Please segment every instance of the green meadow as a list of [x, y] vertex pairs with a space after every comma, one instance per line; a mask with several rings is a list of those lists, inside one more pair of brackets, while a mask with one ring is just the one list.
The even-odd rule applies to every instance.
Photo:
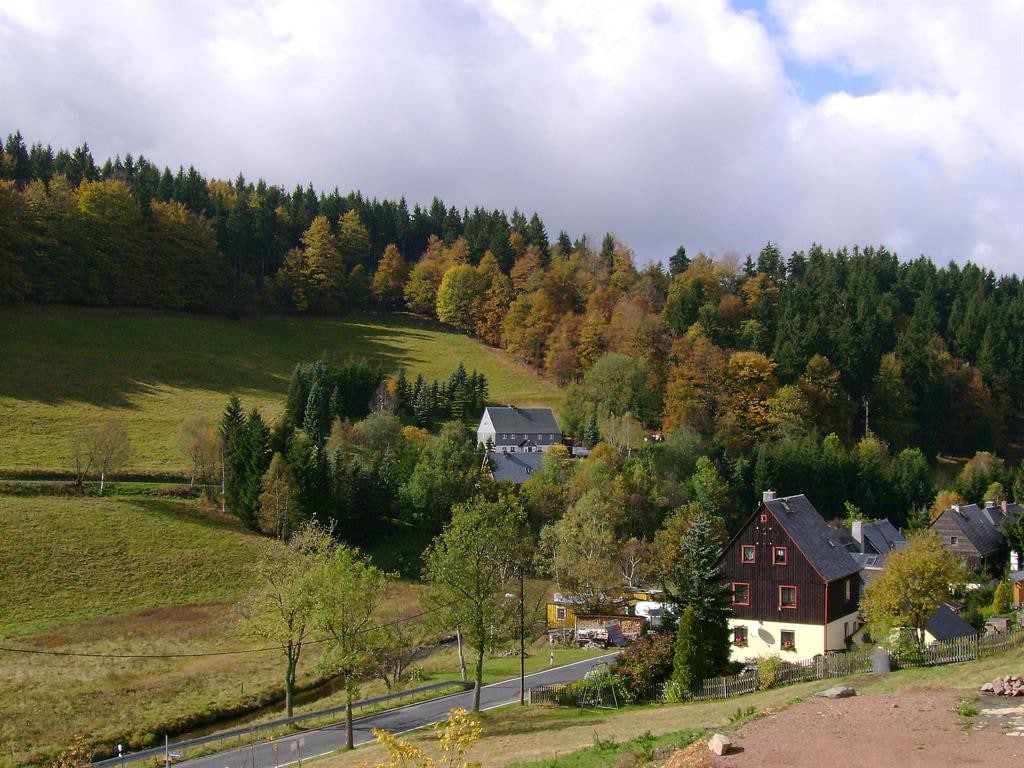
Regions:
[[129, 470], [140, 473], [181, 472], [187, 464], [178, 445], [181, 421], [196, 414], [216, 421], [230, 394], [238, 394], [246, 408], [257, 407], [271, 420], [281, 412], [293, 365], [325, 354], [368, 357], [390, 372], [404, 366], [411, 377], [445, 378], [459, 362], [488, 375], [491, 402], [559, 407], [565, 395], [555, 385], [501, 352], [435, 324], [400, 314], [363, 315], [340, 319], [261, 317], [241, 320], [146, 311], [18, 307], [0, 309], [0, 471], [66, 470], [70, 435], [114, 415], [126, 426], [134, 448]]

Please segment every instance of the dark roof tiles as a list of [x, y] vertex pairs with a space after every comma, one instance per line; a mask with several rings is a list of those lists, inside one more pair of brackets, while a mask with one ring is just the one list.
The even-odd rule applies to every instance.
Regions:
[[824, 580], [831, 581], [859, 572], [860, 567], [846, 548], [843, 533], [829, 528], [819, 513], [804, 494], [765, 501], [764, 503]]
[[561, 434], [561, 430], [551, 408], [522, 408], [511, 406], [503, 406], [497, 407], [491, 406], [486, 408], [486, 414], [490, 416], [491, 423], [497, 433], [542, 434]]
[[533, 474], [541, 469], [543, 460], [543, 452], [516, 452], [510, 453], [492, 452], [488, 455], [492, 462], [492, 477], [497, 482], [509, 482], [520, 485], [526, 482]]

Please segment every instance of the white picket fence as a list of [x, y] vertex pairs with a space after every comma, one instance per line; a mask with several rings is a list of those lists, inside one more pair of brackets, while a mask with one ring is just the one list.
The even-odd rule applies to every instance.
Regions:
[[[865, 648], [849, 652], [832, 654], [801, 662], [783, 662], [768, 672], [752, 670], [737, 675], [709, 678], [702, 681], [699, 692], [689, 698], [693, 700], [722, 699], [753, 692], [760, 689], [816, 680], [872, 673], [872, 649]], [[1000, 653], [1024, 644], [1024, 629], [1015, 629], [1008, 632], [994, 635], [978, 635], [931, 643], [923, 648], [894, 651], [889, 654], [891, 669], [933, 666], [975, 660]]]

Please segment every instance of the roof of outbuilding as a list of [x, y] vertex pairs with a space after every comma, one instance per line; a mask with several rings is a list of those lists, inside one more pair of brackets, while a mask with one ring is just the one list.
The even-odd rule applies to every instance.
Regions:
[[864, 540], [873, 549], [875, 554], [886, 554], [891, 551], [906, 548], [907, 540], [899, 530], [887, 519], [883, 519], [863, 523], [861, 529]]
[[938, 641], [970, 636], [977, 634], [976, 630], [959, 615], [952, 610], [946, 603], [940, 603], [936, 611], [926, 621], [925, 629]]
[[541, 469], [543, 458], [543, 453], [537, 452], [516, 452], [512, 453], [492, 452], [488, 455], [492, 462], [492, 477], [497, 482], [509, 482], [519, 485], [525, 483], [533, 474]]
[[491, 422], [496, 432], [533, 434], [540, 433], [562, 433], [551, 408], [521, 408], [513, 406], [490, 406], [485, 409], [485, 413], [490, 416]]
[[804, 494], [779, 498], [763, 502], [771, 511], [811, 564], [827, 582], [858, 572], [861, 568], [844, 546], [843, 532], [831, 529]]

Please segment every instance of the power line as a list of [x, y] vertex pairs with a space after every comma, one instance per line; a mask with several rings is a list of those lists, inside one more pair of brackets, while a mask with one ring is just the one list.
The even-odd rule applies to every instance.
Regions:
[[[0, 652], [13, 653], [22, 653], [41, 656], [68, 656], [76, 658], [200, 658], [210, 656], [235, 656], [247, 653], [266, 653], [282, 649], [280, 645], [271, 645], [260, 648], [244, 648], [237, 650], [220, 650], [189, 653], [94, 653], [86, 651], [56, 650], [42, 650], [38, 648], [14, 648], [0, 645]], [[360, 634], [397, 626], [454, 605], [453, 602], [431, 608], [381, 624], [358, 631], [352, 634]], [[326, 637], [316, 640], [304, 640], [302, 645], [317, 645], [330, 642], [331, 638]]]

